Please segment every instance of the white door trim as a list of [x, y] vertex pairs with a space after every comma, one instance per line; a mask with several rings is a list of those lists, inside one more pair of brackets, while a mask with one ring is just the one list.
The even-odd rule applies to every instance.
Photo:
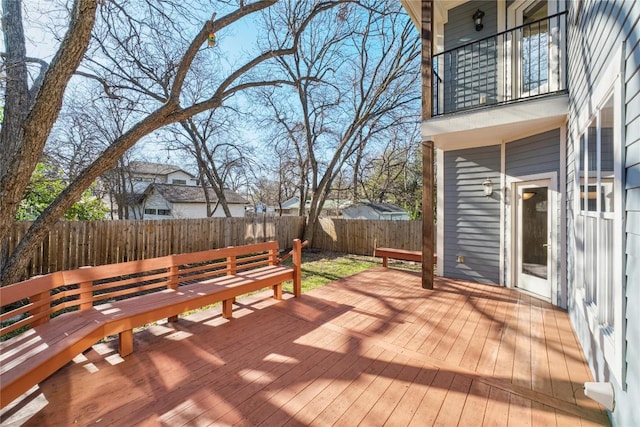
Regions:
[[[522, 290], [529, 292], [550, 301], [552, 296], [551, 287], [551, 266], [553, 261], [551, 256], [552, 240], [551, 236], [552, 226], [552, 217], [553, 213], [548, 198], [552, 196], [549, 179], [545, 179], [538, 181], [528, 181], [515, 183], [514, 187], [517, 194], [516, 213], [514, 222], [517, 236], [516, 241], [515, 270], [515, 286]], [[525, 249], [532, 250], [534, 249], [528, 246], [534, 242], [524, 242], [524, 231], [525, 227], [524, 216], [524, 205], [525, 201], [524, 196], [528, 190], [543, 190], [545, 194], [544, 221], [546, 228], [543, 238], [544, 253], [546, 254], [546, 261], [544, 265], [545, 272], [544, 277], [540, 276], [541, 271], [532, 271], [525, 274], [524, 267], [524, 257]], [[530, 268], [537, 270], [532, 264]], [[536, 203], [536, 211], [539, 205]]]
[[560, 218], [558, 209], [560, 193], [558, 187], [558, 180], [556, 172], [543, 173], [516, 177], [507, 176], [506, 185], [509, 192], [509, 196], [506, 204], [507, 212], [506, 217], [508, 221], [507, 228], [508, 232], [504, 234], [509, 240], [506, 245], [508, 249], [508, 262], [504, 262], [507, 270], [506, 277], [508, 278], [507, 287], [515, 288], [517, 273], [516, 265], [517, 243], [517, 227], [516, 184], [521, 184], [529, 182], [548, 180], [549, 195], [548, 204], [551, 221], [549, 232], [550, 236], [549, 240], [550, 248], [549, 254], [550, 258], [550, 265], [549, 278], [551, 291], [549, 301], [556, 306], [558, 303], [556, 297], [558, 289], [558, 258], [560, 242], [559, 233], [559, 222]]

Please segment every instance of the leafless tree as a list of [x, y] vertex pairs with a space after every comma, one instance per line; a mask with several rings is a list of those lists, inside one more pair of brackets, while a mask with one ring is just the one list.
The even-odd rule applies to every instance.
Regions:
[[[304, 188], [306, 179], [310, 182], [308, 194], [300, 191], [302, 208], [307, 194], [311, 200], [305, 238], [311, 241], [322, 208], [347, 160], [368, 144], [381, 138], [384, 131], [416, 118], [419, 102], [419, 67], [420, 41], [407, 16], [402, 14], [398, 2], [381, 0], [364, 3], [343, 3], [339, 9], [327, 12], [311, 23], [308, 31], [298, 40], [300, 46], [292, 56], [278, 58], [279, 72], [288, 83], [281, 88], [285, 95], [263, 97], [265, 105], [273, 110], [296, 152], [300, 169], [300, 189]], [[273, 8], [263, 12], [269, 16], [269, 36], [272, 43], [287, 37], [281, 30], [305, 15], [305, 7], [312, 7], [306, 2], [296, 2]]]
[[[139, 115], [135, 108], [136, 102], [122, 98], [110, 98], [94, 88], [81, 86], [73, 88], [67, 96], [59, 117], [45, 146], [44, 155], [67, 174], [64, 178], [67, 182], [73, 180], [88, 166], [99, 157], [103, 150], [110, 145], [132, 125], [137, 121]], [[96, 186], [91, 187], [95, 196], [110, 203], [111, 219], [142, 219], [141, 209], [135, 202], [134, 181], [127, 164], [133, 159], [142, 157], [135, 145], [119, 158], [116, 167], [104, 173], [100, 178]]]
[[370, 201], [391, 203], [405, 207], [415, 216], [421, 204], [421, 174], [422, 170], [420, 150], [420, 138], [418, 122], [402, 127], [393, 129], [387, 133], [386, 144], [368, 152], [362, 158], [356, 157], [361, 166], [354, 169], [354, 174], [357, 185], [357, 194]]
[[[271, 134], [272, 144], [263, 147], [262, 161], [255, 169], [257, 170], [251, 189], [254, 205], [259, 202], [267, 206], [277, 207], [277, 211], [282, 215], [283, 203], [305, 191], [297, 186], [301, 181], [299, 175], [299, 156], [295, 156], [295, 150], [287, 137], [278, 132]], [[272, 127], [273, 130], [282, 131], [281, 127]]]
[[[168, 128], [173, 142], [169, 144], [171, 148], [185, 153], [197, 166], [200, 184], [203, 188], [207, 205], [207, 214], [211, 217], [219, 206], [227, 217], [231, 216], [224, 189], [238, 190], [240, 185], [238, 181], [245, 182], [251, 166], [251, 148], [240, 131], [243, 118], [235, 106], [227, 105], [220, 108], [209, 110], [186, 119]], [[184, 96], [190, 103], [195, 103], [216, 84], [215, 79], [210, 76], [210, 71], [217, 65], [206, 58], [195, 58], [199, 63], [193, 73], [199, 77], [186, 82]], [[216, 201], [209, 200], [207, 188], [212, 189], [216, 196]]]
[[[42, 64], [42, 72], [31, 83], [26, 68], [30, 58], [26, 58], [25, 40], [20, 1], [3, 0], [4, 16], [2, 22], [6, 50], [3, 54], [7, 71], [4, 118], [0, 138], [3, 156], [0, 161], [0, 286], [12, 283], [22, 275], [30, 257], [50, 228], [62, 215], [99, 176], [116, 165], [119, 158], [138, 141], [163, 126], [185, 120], [207, 110], [218, 108], [233, 95], [246, 89], [278, 83], [270, 78], [251, 79], [248, 72], [270, 60], [294, 52], [300, 36], [314, 16], [336, 5], [337, 1], [316, 2], [310, 13], [288, 30], [292, 35], [288, 43], [265, 51], [224, 75], [213, 90], [196, 103], [185, 105], [181, 96], [195, 56], [208, 54], [203, 48], [211, 32], [219, 32], [241, 19], [273, 5], [277, 0], [239, 1], [237, 7], [217, 11], [197, 29], [191, 28], [198, 15], [190, 11], [194, 5], [170, 1], [117, 0], [103, 1], [98, 9], [97, 0], [75, 0], [69, 14], [69, 27], [57, 53], [50, 64]], [[131, 99], [134, 94], [141, 97], [140, 118], [101, 153], [91, 164], [81, 171], [63, 192], [33, 223], [12, 253], [8, 253], [10, 231], [16, 211], [32, 172], [42, 154], [45, 143], [58, 116], [67, 84], [74, 72], [100, 83], [107, 97]], [[87, 52], [93, 31], [94, 38]]]

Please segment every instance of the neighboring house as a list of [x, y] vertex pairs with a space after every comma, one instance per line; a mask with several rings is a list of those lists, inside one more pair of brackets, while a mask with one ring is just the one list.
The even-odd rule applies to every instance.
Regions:
[[177, 166], [168, 164], [155, 163], [138, 161], [133, 161], [128, 164], [127, 172], [130, 176], [135, 188], [143, 192], [150, 183], [174, 184], [179, 185], [197, 186], [198, 182], [196, 177], [188, 172]]
[[284, 215], [299, 216], [299, 207], [300, 205], [298, 197], [294, 197], [285, 201], [284, 201], [280, 207], [276, 209], [280, 215]]
[[273, 206], [268, 205], [263, 202], [259, 201], [253, 206], [247, 206], [246, 209], [246, 213], [265, 214], [274, 215], [276, 212], [277, 208]]
[[[432, 0], [401, 0], [415, 23], [433, 49], [433, 57], [422, 60], [433, 68], [424, 68], [423, 86], [432, 110], [426, 112], [422, 127], [423, 141], [433, 141], [436, 149], [437, 179], [437, 274], [520, 289], [567, 310], [596, 381], [612, 383], [615, 393], [616, 409], [609, 413], [614, 425], [637, 425], [640, 419], [640, 309], [640, 231], [640, 3], [629, 1], [565, 1], [504, 0], [482, 1]], [[431, 10], [432, 19], [422, 21], [421, 10]]]
[[[191, 186], [153, 183], [149, 185], [141, 197], [145, 219], [207, 218], [207, 203], [204, 189], [199, 186]], [[230, 190], [223, 190], [232, 217], [245, 217], [245, 207], [248, 203], [243, 197]], [[213, 209], [218, 199], [215, 193], [211, 188], [207, 188], [209, 200]], [[225, 217], [222, 206], [218, 206], [211, 217]]]
[[112, 206], [120, 205], [120, 211], [123, 212], [123, 216], [132, 219], [139, 219], [143, 216], [142, 197], [144, 192], [151, 183], [174, 184], [178, 185], [197, 186], [198, 182], [197, 178], [188, 172], [177, 166], [168, 164], [138, 161], [132, 161], [124, 168], [119, 168], [115, 169], [108, 174], [111, 190]]
[[407, 211], [399, 206], [387, 203], [360, 202], [350, 205], [342, 210], [342, 217], [345, 219], [361, 219], [384, 220], [408, 220], [409, 218]]
[[[319, 216], [322, 217], [341, 217], [343, 209], [351, 204], [351, 202], [346, 200], [342, 201], [331, 199], [327, 199], [324, 203], [323, 207]], [[281, 210], [277, 208], [281, 213], [281, 215], [300, 216], [300, 201], [299, 197], [294, 197], [282, 203]], [[305, 211], [307, 215], [311, 205], [311, 200], [306, 200], [305, 205]]]

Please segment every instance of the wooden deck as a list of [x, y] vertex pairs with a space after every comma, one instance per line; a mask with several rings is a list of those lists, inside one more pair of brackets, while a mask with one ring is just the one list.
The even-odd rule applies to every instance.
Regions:
[[423, 290], [418, 274], [399, 270], [375, 268], [304, 294], [302, 298], [276, 302], [264, 293], [240, 300], [231, 322], [220, 317], [220, 307], [183, 317], [177, 324], [154, 326], [135, 335], [135, 353], [122, 360], [113, 342], [99, 344], [56, 373], [19, 402], [3, 410], [2, 423], [45, 426], [76, 425], [267, 425], [367, 426], [492, 425], [608, 425], [605, 413], [582, 393], [582, 383], [592, 380], [565, 312], [526, 295], [503, 288], [438, 278], [433, 291]]

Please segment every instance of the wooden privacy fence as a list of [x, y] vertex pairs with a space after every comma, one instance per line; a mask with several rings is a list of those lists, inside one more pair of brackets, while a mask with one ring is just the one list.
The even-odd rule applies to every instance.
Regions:
[[[276, 240], [281, 248], [287, 248], [295, 238], [303, 238], [306, 217], [256, 215], [251, 217], [161, 220], [124, 220], [81, 222], [61, 221], [54, 226], [41, 244], [23, 278], [86, 266], [92, 266], [159, 257], [172, 254], [178, 254]], [[326, 218], [321, 218], [313, 237], [313, 249], [372, 256], [376, 247], [389, 247], [398, 249], [421, 250], [421, 221], [354, 220]], [[10, 243], [10, 253], [31, 223], [21, 222], [15, 224]]]
[[[125, 220], [84, 222], [80, 221], [61, 221], [54, 226], [39, 247], [24, 278], [64, 270], [74, 269], [84, 266], [90, 266], [153, 258], [173, 254], [178, 254], [276, 240], [281, 248], [287, 248], [295, 238], [301, 238], [304, 230], [305, 217], [285, 216], [281, 217], [258, 215], [252, 217], [161, 220]], [[25, 233], [31, 223], [20, 222], [15, 224], [10, 242], [10, 253]]]
[[313, 248], [355, 254], [372, 256], [376, 247], [387, 247], [410, 250], [422, 250], [422, 221], [392, 220], [366, 220], [344, 219], [320, 218], [313, 237]]

